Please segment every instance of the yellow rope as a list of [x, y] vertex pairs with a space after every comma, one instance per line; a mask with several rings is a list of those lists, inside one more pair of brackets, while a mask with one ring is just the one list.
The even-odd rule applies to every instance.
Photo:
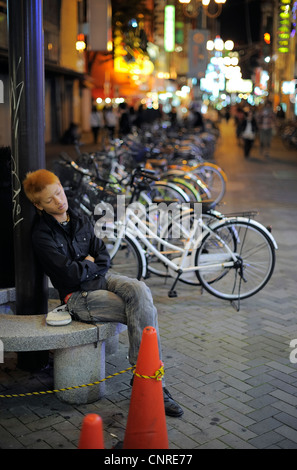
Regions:
[[141, 378], [150, 379], [154, 379], [158, 381], [162, 380], [164, 373], [164, 368], [162, 365], [156, 372], [153, 376], [145, 376], [138, 374], [135, 370], [135, 365], [126, 369], [108, 376], [105, 378], [98, 381], [92, 383], [75, 386], [52, 390], [47, 391], [33, 392], [24, 393], [20, 394], [0, 395], [0, 398], [8, 398], [21, 397], [41, 395], [57, 393], [65, 391], [74, 390], [81, 388], [97, 385], [107, 380], [124, 373], [128, 371], [133, 370], [133, 374]]
[[135, 370], [135, 368], [132, 373], [138, 377], [146, 379], [156, 379], [158, 381], [162, 380], [162, 378], [164, 375], [164, 368], [162, 365], [155, 373], [153, 376], [146, 376], [138, 374]]
[[134, 366], [108, 376], [105, 378], [98, 381], [92, 383], [75, 386], [59, 389], [47, 391], [35, 392], [30, 392], [21, 394], [1, 395], [0, 394], [0, 398], [4, 398], [23, 397], [27, 396], [40, 395], [50, 394], [71, 390], [73, 390], [86, 387], [97, 385], [109, 379], [131, 370], [133, 370], [135, 366]]

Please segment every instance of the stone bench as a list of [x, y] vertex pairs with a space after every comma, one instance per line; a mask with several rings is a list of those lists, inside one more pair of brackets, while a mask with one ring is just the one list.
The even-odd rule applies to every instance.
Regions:
[[[105, 378], [105, 350], [106, 342], [118, 337], [119, 333], [127, 329], [126, 325], [118, 323], [100, 323], [88, 324], [74, 321], [66, 326], [50, 326], [45, 323], [46, 315], [17, 315], [0, 313], [0, 338], [3, 343], [4, 351], [4, 358], [6, 352], [19, 352], [49, 350], [53, 350], [54, 360], [54, 389], [58, 390], [63, 388], [96, 382]], [[105, 393], [105, 381], [97, 385], [57, 393], [58, 398], [70, 404], [82, 404], [94, 402], [102, 397]]]

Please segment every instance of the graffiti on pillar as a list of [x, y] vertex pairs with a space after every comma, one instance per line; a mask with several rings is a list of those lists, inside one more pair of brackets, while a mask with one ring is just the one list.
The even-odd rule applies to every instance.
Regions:
[[23, 217], [21, 217], [21, 207], [18, 200], [21, 189], [21, 183], [18, 174], [17, 167], [15, 159], [13, 155], [11, 155], [12, 166], [12, 170], [13, 192], [12, 200], [13, 206], [13, 224], [15, 228], [23, 219]]
[[[18, 164], [18, 160], [15, 155], [11, 154], [12, 172], [12, 181], [13, 193], [12, 197], [13, 213], [13, 224], [15, 228], [23, 219], [21, 216], [21, 207], [19, 201], [19, 195], [21, 191], [21, 183], [19, 177]], [[11, 97], [12, 119], [12, 128], [14, 135], [15, 142], [18, 136], [19, 118], [19, 111], [21, 99], [23, 92], [24, 86], [24, 82], [22, 81], [18, 83], [16, 79], [15, 84], [13, 80], [11, 86]], [[20, 57], [16, 71], [17, 71], [21, 63], [21, 58]]]

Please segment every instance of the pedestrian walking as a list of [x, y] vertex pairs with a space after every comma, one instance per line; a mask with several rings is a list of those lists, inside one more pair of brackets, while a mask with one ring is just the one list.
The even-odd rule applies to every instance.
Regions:
[[252, 111], [250, 110], [242, 121], [240, 131], [240, 136], [242, 137], [244, 145], [243, 144], [244, 153], [244, 157], [247, 158], [249, 157], [251, 149], [252, 149], [256, 136], [257, 130], [258, 129], [256, 120]]
[[104, 116], [105, 126], [108, 132], [108, 135], [111, 140], [113, 140], [115, 136], [115, 130], [117, 126], [118, 122], [118, 118], [115, 112], [111, 106], [104, 108]]
[[124, 137], [131, 132], [130, 114], [129, 113], [128, 108], [126, 103], [120, 103], [119, 108], [119, 135], [120, 137]]
[[276, 122], [276, 118], [272, 108], [272, 103], [268, 100], [258, 114], [257, 121], [259, 129], [260, 147], [261, 152], [267, 157], [269, 157], [270, 148], [273, 134], [275, 127]]
[[104, 120], [102, 111], [99, 111], [95, 105], [92, 107], [92, 111], [90, 117], [90, 124], [93, 135], [94, 144], [97, 144], [98, 140], [98, 136], [100, 136], [100, 134], [104, 126]]
[[242, 124], [245, 118], [245, 114], [244, 110], [240, 107], [237, 107], [235, 115], [236, 134], [237, 139], [239, 146], [241, 143], [241, 134]]

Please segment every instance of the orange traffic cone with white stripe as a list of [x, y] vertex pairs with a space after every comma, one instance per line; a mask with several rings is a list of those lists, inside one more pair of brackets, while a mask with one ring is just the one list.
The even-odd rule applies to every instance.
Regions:
[[104, 449], [103, 427], [101, 418], [98, 414], [90, 414], [86, 415], [83, 421], [79, 442], [78, 449]]
[[168, 439], [161, 376], [162, 378], [163, 365], [160, 359], [158, 345], [156, 328], [151, 327], [144, 328], [135, 371], [127, 423], [123, 445], [123, 449], [168, 449]]

